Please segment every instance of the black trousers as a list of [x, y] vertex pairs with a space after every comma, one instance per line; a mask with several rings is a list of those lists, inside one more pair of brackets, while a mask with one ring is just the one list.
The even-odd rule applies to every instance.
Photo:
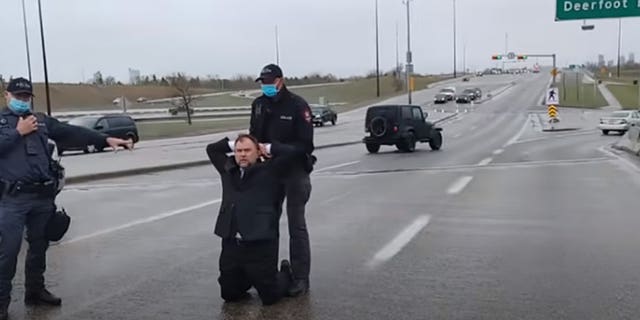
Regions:
[[312, 188], [309, 174], [301, 168], [294, 167], [285, 180], [284, 190], [286, 195], [286, 207], [290, 240], [290, 257], [294, 278], [308, 281], [310, 272], [311, 259], [309, 235], [305, 217], [305, 207], [310, 198]]
[[291, 283], [291, 275], [278, 270], [278, 251], [279, 243], [277, 239], [251, 242], [245, 242], [234, 239], [222, 239], [222, 250], [219, 263], [220, 271], [220, 276], [218, 280], [221, 286], [221, 296], [226, 301], [232, 302], [241, 299], [251, 287], [255, 287], [264, 305], [272, 305], [284, 297]]

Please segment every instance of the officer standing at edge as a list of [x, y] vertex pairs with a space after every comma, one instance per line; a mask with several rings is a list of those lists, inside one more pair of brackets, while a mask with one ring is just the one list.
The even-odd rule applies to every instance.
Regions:
[[306, 293], [309, 288], [310, 258], [310, 243], [305, 218], [305, 206], [309, 199], [311, 191], [310, 174], [312, 170], [315, 157], [311, 155], [314, 150], [312, 114], [308, 104], [303, 98], [290, 92], [285, 85], [282, 71], [279, 66], [271, 64], [264, 67], [255, 82], [261, 82], [263, 95], [253, 100], [250, 124], [250, 134], [258, 139], [261, 144], [261, 152], [267, 153], [266, 144], [273, 143], [288, 144], [300, 150], [302, 155], [294, 161], [285, 179], [284, 189], [287, 201], [286, 205], [290, 238], [290, 257], [294, 280], [289, 290], [289, 296], [296, 296]]
[[46, 252], [50, 243], [45, 236], [45, 228], [49, 218], [55, 211], [54, 199], [56, 194], [57, 182], [52, 167], [48, 144], [48, 139], [90, 145], [106, 143], [114, 149], [120, 146], [130, 149], [134, 146], [131, 141], [108, 137], [92, 130], [61, 123], [54, 118], [31, 112], [31, 105], [33, 90], [29, 80], [22, 78], [16, 78], [9, 83], [5, 93], [7, 107], [0, 111], [0, 274], [0, 320], [7, 319], [12, 283], [16, 270], [17, 259], [20, 249], [25, 225], [27, 230], [27, 240], [29, 247], [25, 261], [25, 305], [61, 305], [61, 299], [52, 294], [45, 288], [44, 275], [46, 268]]

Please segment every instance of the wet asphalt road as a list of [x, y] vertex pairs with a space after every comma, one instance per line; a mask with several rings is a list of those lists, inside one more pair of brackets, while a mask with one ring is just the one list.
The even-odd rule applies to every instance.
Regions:
[[[602, 148], [614, 142], [617, 137], [599, 135], [593, 123], [586, 123], [577, 132], [543, 133], [528, 113], [540, 111], [539, 99], [548, 79], [541, 75], [525, 75], [506, 93], [444, 124], [444, 147], [436, 153], [422, 144], [414, 154], [403, 154], [385, 146], [378, 155], [369, 155], [362, 144], [318, 151], [318, 169], [312, 177], [313, 191], [307, 216], [312, 242], [312, 290], [308, 296], [286, 300], [275, 306], [262, 308], [253, 290], [254, 300], [240, 304], [224, 304], [219, 297], [217, 262], [221, 242], [212, 233], [221, 190], [213, 167], [203, 167], [68, 186], [61, 200], [75, 220], [65, 240], [49, 249], [48, 287], [63, 298], [62, 309], [23, 308], [22, 273], [16, 277], [11, 319], [636, 319], [640, 313], [640, 217], [639, 213], [640, 172], [637, 161], [622, 159]], [[288, 257], [286, 221], [281, 222], [281, 257]], [[488, 77], [477, 81], [495, 81]]]

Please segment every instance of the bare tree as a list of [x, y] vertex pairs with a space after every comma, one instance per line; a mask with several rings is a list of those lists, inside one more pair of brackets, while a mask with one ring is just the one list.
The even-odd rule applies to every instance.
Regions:
[[183, 110], [187, 113], [187, 121], [189, 125], [192, 125], [192, 121], [191, 116], [193, 112], [191, 107], [195, 100], [193, 96], [192, 90], [193, 88], [191, 79], [183, 73], [178, 73], [168, 78], [171, 85], [175, 90], [177, 94], [177, 99], [171, 100], [177, 114], [179, 112]]
[[113, 76], [109, 76], [104, 80], [104, 84], [108, 86], [112, 86], [116, 85], [117, 81], [116, 80]]

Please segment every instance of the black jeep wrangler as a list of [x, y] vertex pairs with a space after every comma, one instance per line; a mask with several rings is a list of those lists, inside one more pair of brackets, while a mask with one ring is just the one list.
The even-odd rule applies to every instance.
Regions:
[[377, 153], [382, 145], [395, 145], [400, 151], [407, 152], [414, 152], [417, 142], [428, 142], [432, 150], [439, 150], [442, 145], [442, 137], [441, 133], [442, 129], [437, 127], [430, 122], [426, 121], [427, 114], [424, 114], [421, 107], [412, 105], [385, 105], [381, 106], [375, 106], [368, 108], [365, 120], [365, 132], [370, 134], [363, 139], [367, 149], [371, 153]]

